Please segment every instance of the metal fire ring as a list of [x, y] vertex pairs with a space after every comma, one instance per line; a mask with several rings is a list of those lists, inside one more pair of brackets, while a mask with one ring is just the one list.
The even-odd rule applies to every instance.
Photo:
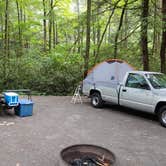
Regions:
[[110, 162], [111, 166], [115, 166], [116, 164], [116, 158], [114, 153], [107, 149], [96, 145], [84, 144], [79, 144], [77, 145], [73, 145], [63, 149], [60, 154], [61, 158], [62, 161], [60, 166], [70, 166], [70, 162], [77, 158], [80, 158], [87, 155], [87, 154], [89, 155], [96, 156], [102, 158], [104, 155], [104, 158]]

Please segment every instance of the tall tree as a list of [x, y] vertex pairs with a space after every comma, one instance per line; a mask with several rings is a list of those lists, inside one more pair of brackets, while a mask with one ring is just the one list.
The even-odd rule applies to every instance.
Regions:
[[162, 37], [161, 48], [160, 53], [161, 67], [161, 72], [166, 73], [166, 61], [165, 63], [166, 59], [166, 1], [164, 0], [162, 0]]
[[100, 19], [99, 14], [100, 16], [100, 4], [98, 4], [97, 7], [97, 44], [99, 44], [100, 40], [101, 32]]
[[44, 51], [46, 51], [47, 43], [47, 33], [46, 20], [46, 0], [43, 0], [43, 18], [44, 16], [43, 21], [43, 29], [44, 33], [43, 40], [44, 46], [43, 44], [44, 48]]
[[86, 77], [89, 65], [89, 61], [90, 47], [90, 40], [91, 26], [91, 0], [87, 0], [87, 20], [86, 35], [86, 49], [84, 57], [84, 77]]
[[[93, 17], [93, 42], [95, 46], [98, 46], [100, 41], [101, 30], [100, 19], [101, 4], [101, 2], [99, 1], [96, 2], [97, 8], [98, 9], [94, 10], [93, 9], [94, 13], [92, 13]], [[96, 56], [96, 47], [94, 47], [94, 52], [93, 54], [95, 58]], [[96, 11], [96, 15], [95, 13]]]
[[149, 69], [149, 64], [148, 49], [148, 33], [147, 35], [148, 25], [149, 5], [149, 0], [142, 0], [142, 8], [141, 23], [141, 47], [143, 62], [143, 70], [148, 71]]
[[58, 24], [59, 23], [55, 22], [55, 34], [56, 36], [55, 41], [57, 45], [59, 41], [58, 40]]
[[125, 11], [127, 6], [128, 0], [125, 0], [125, 3], [122, 9], [121, 15], [118, 28], [115, 36], [114, 52], [114, 58], [117, 58], [117, 53], [118, 43], [118, 39], [119, 35], [123, 22]]
[[19, 47], [17, 51], [17, 55], [18, 54], [17, 56], [20, 56], [24, 53], [22, 51], [23, 44], [21, 43], [23, 43], [22, 39], [23, 41], [22, 36], [22, 30], [23, 16], [23, 9], [22, 5], [23, 5], [21, 1], [16, 0], [17, 11], [17, 15], [18, 29], [18, 35], [19, 43]]
[[[128, 33], [127, 34], [128, 31], [128, 27], [129, 29], [128, 24], [128, 10], [125, 11], [124, 25], [124, 36], [126, 37]], [[128, 44], [128, 40], [127, 37], [124, 41], [124, 45], [127, 50]]]
[[108, 28], [111, 21], [112, 16], [113, 17], [115, 10], [117, 6], [120, 1], [121, 0], [117, 0], [114, 5], [112, 10], [111, 11], [110, 15], [109, 16], [106, 24], [103, 32], [100, 38], [100, 40], [98, 44], [97, 49], [96, 55], [94, 60], [94, 64], [96, 64], [98, 58], [101, 45], [103, 41], [103, 40]]
[[4, 32], [4, 52], [3, 65], [3, 69], [2, 67], [3, 72], [3, 76], [4, 86], [7, 82], [7, 68], [9, 61], [9, 1], [7, 0], [5, 1], [5, 5], [4, 8], [5, 6], [4, 12], [5, 10], [4, 14], [5, 12], [5, 22], [4, 29], [5, 27]]
[[52, 26], [53, 30], [53, 48], [55, 48], [56, 44], [56, 33], [55, 20], [55, 14], [53, 12], [53, 17], [52, 24], [53, 28]]
[[158, 45], [157, 40], [157, 11], [158, 13], [157, 8], [157, 0], [154, 0], [154, 4], [153, 19], [153, 40], [152, 51], [152, 55], [154, 55], [154, 57], [157, 53], [158, 48], [157, 43]]
[[51, 51], [52, 47], [52, 31], [53, 25], [52, 27], [53, 21], [53, 0], [50, 0], [50, 5], [49, 18], [49, 51]]
[[76, 0], [77, 8], [78, 22], [77, 32], [78, 38], [77, 36], [78, 40], [78, 53], [80, 53], [81, 49], [80, 51], [81, 47], [80, 49], [80, 37], [81, 39], [80, 32], [80, 0]]
[[5, 55], [7, 57], [9, 57], [9, 2], [10, 1], [6, 0], [5, 7], [5, 41], [4, 45]]

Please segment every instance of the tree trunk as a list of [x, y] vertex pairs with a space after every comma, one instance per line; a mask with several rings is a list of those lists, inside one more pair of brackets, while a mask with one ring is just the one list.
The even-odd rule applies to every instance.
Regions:
[[[95, 26], [96, 18], [95, 17], [97, 16], [94, 16], [93, 21], [93, 26], [92, 24], [93, 30], [93, 46], [94, 44], [93, 53], [94, 58], [96, 54], [96, 47], [95, 49], [96, 43], [96, 27]], [[92, 15], [93, 15], [93, 14], [92, 13]]]
[[56, 45], [57, 45], [59, 41], [58, 40], [58, 25], [56, 21], [55, 25], [56, 37]]
[[87, 75], [87, 73], [89, 65], [89, 61], [90, 47], [90, 37], [91, 27], [90, 29], [91, 23], [91, 0], [87, 0], [87, 20], [86, 35], [86, 50], [84, 58], [84, 79]]
[[[125, 25], [124, 36], [125, 38], [128, 34], [128, 27], [129, 29], [128, 22], [128, 10], [126, 10], [125, 13], [125, 19], [124, 23]], [[126, 50], [128, 47], [128, 39], [126, 38], [124, 42], [124, 46]]]
[[142, 51], [143, 65], [143, 70], [148, 71], [149, 69], [149, 64], [148, 49], [148, 34], [147, 36], [148, 22], [149, 4], [149, 0], [142, 0], [142, 16], [141, 20], [142, 18], [141, 25], [141, 47]]
[[49, 51], [51, 51], [52, 47], [52, 16], [53, 12], [52, 14], [53, 10], [53, 0], [51, 0], [50, 3], [50, 9], [49, 14], [50, 12], [49, 17]]
[[53, 27], [53, 47], [55, 50], [56, 42], [56, 36], [55, 23], [54, 17], [55, 18], [54, 16], [53, 18], [53, 23], [52, 21]]
[[43, 22], [43, 32], [44, 30], [43, 42], [44, 44], [43, 43], [44, 51], [46, 51], [47, 45], [47, 34], [46, 21], [46, 0], [43, 0], [43, 17], [44, 15]]
[[21, 24], [23, 20], [23, 16], [21, 15], [23, 15], [22, 10], [21, 4], [20, 6], [18, 0], [16, 0], [17, 11], [17, 15], [18, 29], [18, 33], [19, 37], [18, 35], [19, 43], [19, 47], [17, 51], [18, 56], [17, 54], [18, 58], [20, 55], [21, 57], [23, 53], [23, 49], [22, 46], [23, 48], [22, 39], [22, 29]]
[[118, 43], [118, 39], [119, 35], [123, 22], [123, 20], [125, 12], [127, 6], [128, 0], [126, 0], [125, 3], [125, 4], [122, 10], [119, 24], [116, 34], [115, 39], [114, 52], [114, 56], [115, 60], [117, 57], [117, 53]]
[[107, 31], [107, 29], [110, 23], [112, 17], [116, 8], [116, 7], [120, 1], [121, 0], [118, 0], [114, 5], [114, 6], [110, 15], [107, 22], [103, 32], [102, 34], [99, 42], [97, 48], [96, 56], [94, 60], [94, 64], [96, 64], [98, 57], [101, 45], [103, 41], [105, 35]]
[[[157, 34], [157, 38], [156, 36], [157, 40], [156, 38], [157, 44], [156, 48], [157, 46], [159, 53], [160, 55], [160, 49], [159, 49], [161, 46], [161, 42], [162, 36], [161, 38], [162, 34], [162, 28], [160, 28], [159, 30], [158, 28]], [[157, 1], [157, 5], [158, 13], [160, 13], [160, 17], [162, 14], [162, 9], [161, 11], [162, 5], [162, 0], [158, 0], [160, 1]], [[158, 26], [162, 27], [162, 21], [160, 21], [160, 25]]]
[[[25, 36], [24, 37], [24, 48], [30, 48], [30, 43], [29, 39]], [[25, 10], [24, 8], [23, 21], [25, 25], [27, 21], [27, 19]]]
[[166, 73], [166, 61], [165, 63], [166, 59], [166, 1], [164, 0], [162, 0], [162, 35], [161, 48], [160, 53], [161, 67], [161, 72]]
[[108, 44], [112, 43], [111, 42], [111, 24], [109, 24], [108, 31]]
[[99, 12], [100, 14], [100, 5], [98, 3], [97, 12], [97, 43], [98, 45], [100, 41], [101, 33], [100, 21], [99, 14], [100, 16]]
[[153, 24], [153, 40], [152, 51], [152, 55], [155, 56], [157, 55], [157, 27], [156, 26], [157, 22], [156, 24], [157, 18], [157, 0], [154, 0], [154, 9]]
[[7, 81], [7, 76], [8, 78], [7, 73], [8, 75], [7, 70], [8, 65], [9, 67], [9, 1], [7, 0], [5, 2], [5, 24], [4, 29], [5, 27], [4, 31], [5, 35], [4, 33], [4, 49], [3, 68], [2, 67], [3, 71], [3, 75], [4, 85], [6, 85]]
[[4, 44], [5, 56], [8, 57], [9, 57], [9, 24], [8, 26], [9, 22], [9, 9], [8, 11], [9, 6], [9, 2], [10, 1], [6, 0], [5, 7], [5, 40]]
[[78, 26], [77, 30], [78, 40], [78, 53], [80, 53], [80, 0], [78, 0], [76, 1], [77, 5], [77, 9], [78, 21]]
[[83, 50], [84, 46], [84, 32], [85, 30], [83, 24], [80, 30], [81, 32], [81, 37], [80, 41], [81, 47], [81, 55], [83, 58], [84, 54], [84, 48]]
[[[1, 20], [1, 48], [3, 48], [3, 45], [4, 41], [3, 43], [4, 37], [3, 31], [4, 27], [4, 23], [3, 14], [1, 12], [1, 18], [0, 16]], [[0, 54], [2, 53], [2, 55], [3, 55], [2, 51]]]

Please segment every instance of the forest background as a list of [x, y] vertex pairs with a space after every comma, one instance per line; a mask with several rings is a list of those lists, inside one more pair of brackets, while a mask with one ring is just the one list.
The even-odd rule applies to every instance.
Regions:
[[44, 95], [65, 95], [70, 94], [79, 82], [86, 76], [87, 70], [100, 61], [111, 58], [116, 58], [125, 60], [139, 70], [144, 70], [159, 71], [166, 73], [166, 0], [0, 0], [0, 73], [0, 90], [11, 89], [30, 88], [36, 93]]

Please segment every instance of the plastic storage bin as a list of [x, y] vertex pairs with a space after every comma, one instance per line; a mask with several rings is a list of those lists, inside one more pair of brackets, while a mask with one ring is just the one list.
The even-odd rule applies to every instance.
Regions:
[[15, 114], [21, 117], [32, 116], [33, 112], [33, 105], [34, 103], [30, 100], [25, 99], [21, 99], [20, 101], [19, 99], [19, 106], [15, 108]]
[[18, 104], [18, 94], [11, 92], [5, 92], [4, 94], [4, 98], [7, 105], [10, 106], [18, 106], [19, 102]]

